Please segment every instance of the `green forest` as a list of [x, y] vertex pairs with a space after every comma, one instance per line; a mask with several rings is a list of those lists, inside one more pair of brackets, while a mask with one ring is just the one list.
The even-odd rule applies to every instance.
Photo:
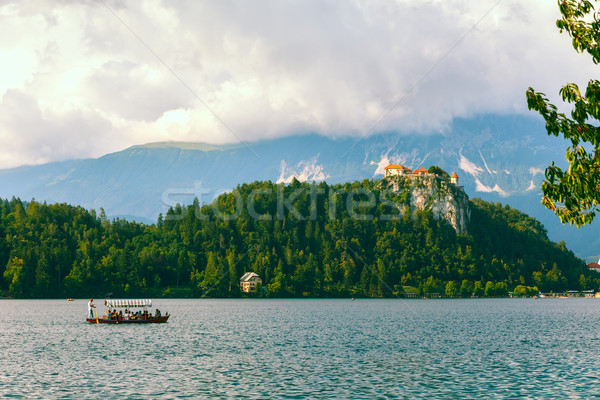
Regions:
[[476, 199], [470, 200], [471, 217], [468, 232], [460, 235], [444, 220], [436, 220], [430, 211], [411, 211], [406, 204], [411, 193], [389, 194], [378, 179], [334, 185], [323, 183], [302, 183], [295, 180], [286, 186], [268, 181], [243, 184], [209, 204], [177, 205], [151, 225], [119, 219], [109, 220], [104, 213], [64, 204], [50, 204], [16, 199], [0, 201], [0, 296], [19, 298], [103, 297], [108, 294], [118, 297], [240, 297], [239, 278], [251, 270], [261, 276], [263, 284], [253, 296], [276, 297], [383, 297], [437, 294], [450, 297], [507, 296], [511, 291], [518, 295], [600, 288], [600, 279], [562, 243], [551, 243], [542, 224], [513, 208]]

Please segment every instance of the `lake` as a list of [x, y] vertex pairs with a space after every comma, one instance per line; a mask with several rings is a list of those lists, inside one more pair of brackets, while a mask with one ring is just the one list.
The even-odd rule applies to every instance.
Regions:
[[[0, 300], [0, 396], [19, 398], [111, 399], [134, 398], [273, 398], [288, 399], [319, 398], [380, 399], [391, 398], [520, 398], [545, 399], [586, 398], [600, 395], [600, 299], [362, 300], [253, 300], [155, 299], [152, 305], [172, 315], [167, 324], [131, 325], [97, 325], [84, 322], [87, 309], [87, 300]], [[98, 312], [103, 311], [102, 300], [97, 300]]]

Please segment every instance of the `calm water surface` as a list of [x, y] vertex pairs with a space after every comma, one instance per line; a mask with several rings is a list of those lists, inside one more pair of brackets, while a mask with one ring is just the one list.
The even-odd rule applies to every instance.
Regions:
[[155, 300], [154, 305], [173, 314], [167, 324], [145, 325], [94, 325], [84, 322], [87, 302], [0, 300], [0, 397], [30, 398], [109, 399], [136, 398], [387, 398], [523, 398], [540, 399], [591, 398], [600, 395], [600, 299], [484, 299], [472, 300]]

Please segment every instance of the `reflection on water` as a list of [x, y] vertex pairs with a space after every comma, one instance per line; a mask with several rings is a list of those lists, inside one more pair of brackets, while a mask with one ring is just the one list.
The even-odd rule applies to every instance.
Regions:
[[600, 352], [599, 327], [600, 299], [579, 299], [391, 300], [156, 300], [153, 304], [173, 315], [167, 324], [131, 325], [98, 325], [85, 323], [86, 302], [0, 300], [0, 341], [3, 345], [0, 367], [0, 395], [31, 398], [143, 398], [154, 396], [169, 398], [189, 397], [282, 398], [544, 398], [590, 397], [599, 394], [597, 356]]

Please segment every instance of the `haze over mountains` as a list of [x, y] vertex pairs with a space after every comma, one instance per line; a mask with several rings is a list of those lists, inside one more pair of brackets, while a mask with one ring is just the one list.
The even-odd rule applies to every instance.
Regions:
[[400, 135], [393, 132], [361, 138], [329, 138], [315, 134], [310, 134], [236, 145], [216, 146], [203, 144], [170, 142], [139, 145], [95, 159], [75, 160], [0, 170], [0, 197], [7, 198], [14, 196], [27, 200], [34, 198], [39, 201], [64, 202], [98, 210], [102, 207], [109, 217], [123, 217], [153, 224], [159, 215], [178, 202], [190, 204], [195, 196], [206, 202], [241, 183], [262, 180], [289, 182], [294, 177], [302, 181], [325, 181], [329, 183], [382, 178], [384, 167], [390, 163], [398, 163], [414, 169], [437, 164], [449, 173], [456, 172], [468, 196], [506, 203], [540, 220], [546, 227], [553, 241], [563, 240], [578, 256], [592, 260], [598, 256], [600, 224], [596, 223], [582, 229], [561, 225], [557, 217], [540, 204], [543, 171], [553, 160], [559, 165], [565, 165], [564, 152], [567, 144], [562, 139], [547, 136], [542, 121], [531, 117], [489, 115], [468, 120], [456, 120], [446, 131], [423, 135]]

